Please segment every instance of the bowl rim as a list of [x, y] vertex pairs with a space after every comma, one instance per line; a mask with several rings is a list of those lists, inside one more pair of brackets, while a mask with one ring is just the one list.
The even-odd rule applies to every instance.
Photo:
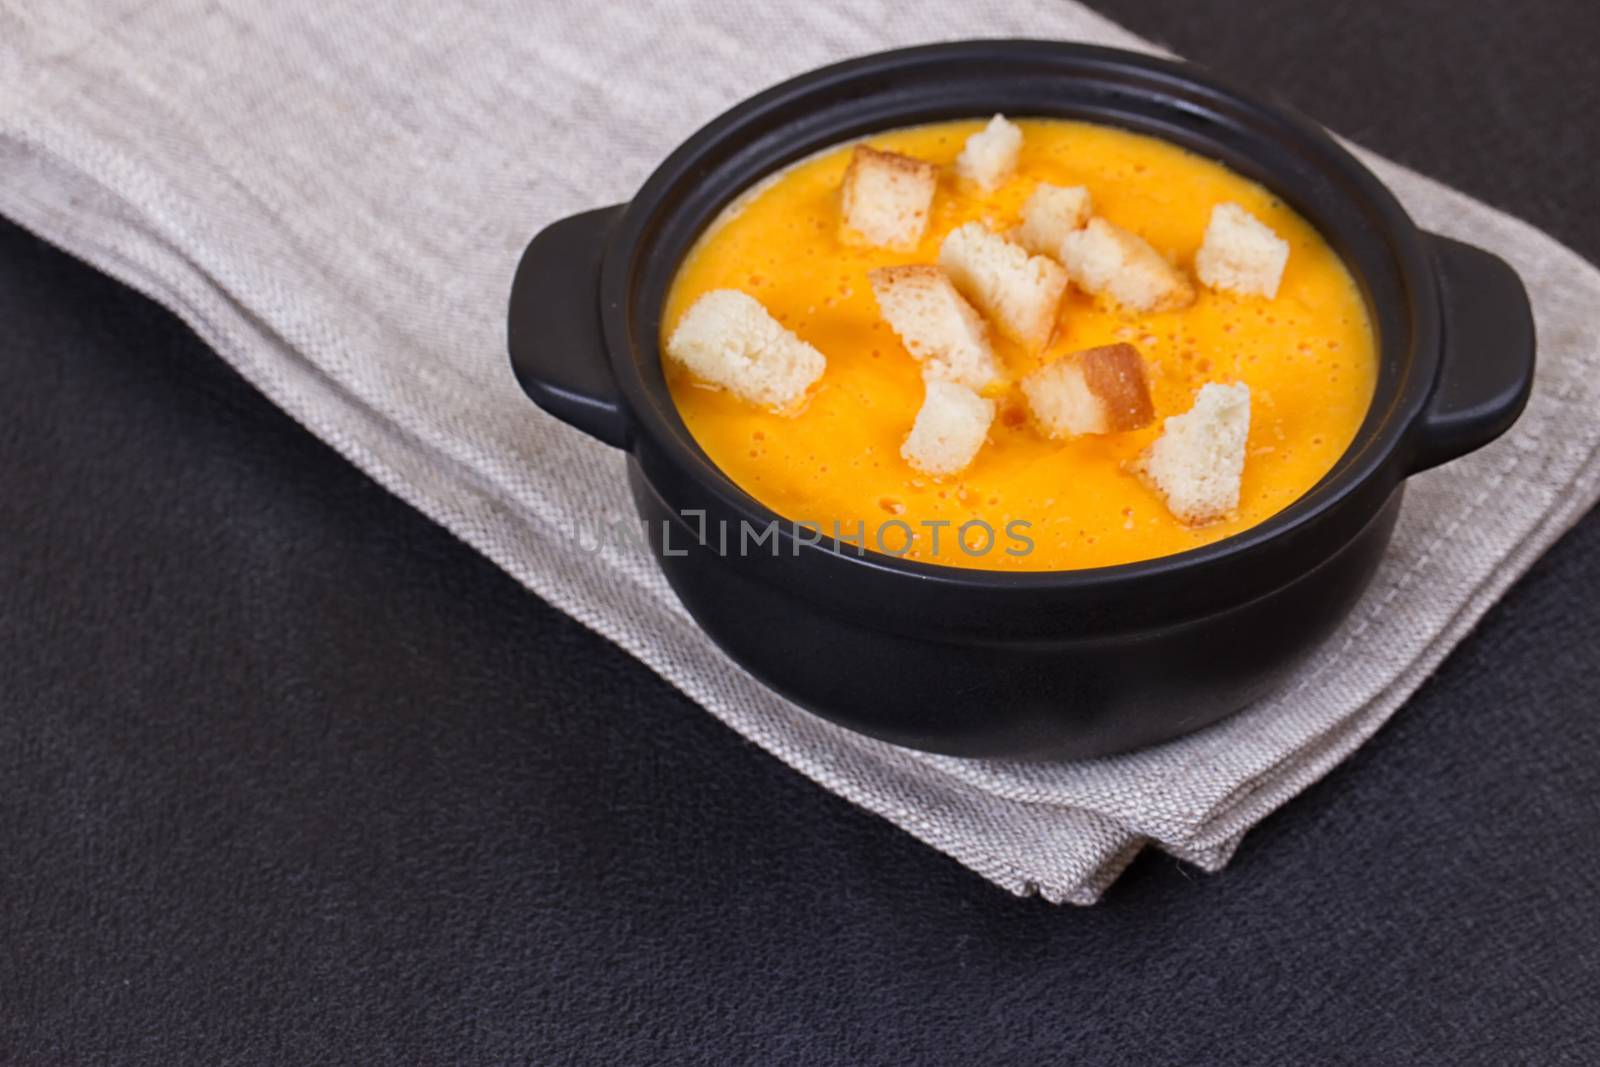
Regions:
[[[654, 170], [612, 228], [600, 268], [601, 325], [607, 354], [636, 431], [629, 451], [637, 450], [641, 432], [653, 445], [652, 460], [664, 457], [683, 469], [710, 498], [734, 517], [762, 528], [776, 522], [785, 555], [824, 552], [849, 566], [952, 591], [1095, 591], [1220, 565], [1291, 539], [1320, 522], [1395, 466], [1435, 388], [1440, 364], [1441, 333], [1437, 279], [1421, 232], [1389, 189], [1319, 124], [1276, 102], [1269, 102], [1192, 63], [1110, 47], [1069, 42], [1010, 38], [955, 41], [873, 53], [814, 69], [751, 96], [699, 128]], [[648, 249], [660, 205], [681, 182], [694, 181], [705, 154], [772, 116], [792, 112], [808, 95], [934, 63], [949, 66], [951, 78], [973, 77], [983, 63], [1019, 58], [1060, 60], [1086, 74], [1137, 76], [1170, 95], [1166, 102], [1181, 111], [1220, 107], [1234, 121], [1245, 117], [1299, 141], [1367, 212], [1378, 215], [1400, 279], [1411, 328], [1404, 370], [1386, 404], [1378, 381], [1366, 415], [1349, 445], [1323, 477], [1293, 502], [1263, 521], [1207, 545], [1144, 560], [1076, 569], [1007, 571], [924, 562], [882, 552], [845, 549], [831, 537], [800, 541], [795, 524], [740, 487], [695, 442], [669, 396], [658, 396], [639, 370], [645, 361], [661, 362], [657, 331], [633, 329], [632, 284], [639, 256]], [[1364, 277], [1347, 261], [1372, 312], [1377, 309]], [[1390, 339], [1377, 337], [1381, 359]], [[789, 164], [783, 161], [764, 173], [773, 174]]]

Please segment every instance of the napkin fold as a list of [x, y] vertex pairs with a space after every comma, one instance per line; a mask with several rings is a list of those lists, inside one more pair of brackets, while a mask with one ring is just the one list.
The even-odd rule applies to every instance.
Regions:
[[545, 223], [586, 208], [625, 200], [676, 143], [723, 109], [775, 81], [851, 55], [937, 39], [1030, 35], [1156, 50], [1079, 5], [1013, 2], [686, 4], [672, 6], [460, 0], [447, 4], [288, 0], [268, 5], [176, 0], [0, 0], [0, 212], [171, 308], [256, 387], [367, 473], [564, 611], [634, 654], [731, 727], [826, 788], [888, 819], [1007, 890], [1090, 904], [1148, 842], [1210, 871], [1223, 867], [1248, 828], [1325, 773], [1377, 729], [1528, 565], [1600, 496], [1599, 271], [1529, 226], [1369, 153], [1360, 153], [1424, 227], [1494, 250], [1517, 268], [1533, 296], [1541, 355], [1530, 409], [1507, 437], [1470, 457], [1412, 480], [1389, 558], [1346, 625], [1277, 697], [1187, 739], [1117, 758], [1039, 765], [928, 756], [866, 739], [814, 718], [761, 687], [710, 644], [678, 604], [647, 555], [627, 542], [595, 544], [594, 529], [630, 517], [621, 456], [533, 409], [512, 380], [505, 353], [503, 308], [522, 246]]

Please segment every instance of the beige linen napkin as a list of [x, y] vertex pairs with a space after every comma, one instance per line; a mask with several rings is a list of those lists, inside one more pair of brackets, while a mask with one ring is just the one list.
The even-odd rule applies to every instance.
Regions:
[[532, 590], [627, 649], [739, 732], [822, 785], [895, 823], [1010, 891], [1091, 903], [1147, 841], [1210, 870], [1223, 866], [1246, 830], [1328, 770], [1381, 725], [1504, 590], [1597, 496], [1600, 273], [1532, 228], [1390, 163], [1366, 156], [1422, 225], [1497, 251], [1519, 269], [1534, 297], [1542, 364], [1531, 408], [1509, 437], [1469, 459], [1414, 479], [1388, 562], [1349, 622], [1279, 697], [1186, 740], [1124, 757], [1037, 767], [931, 757], [860, 738], [807, 715], [765, 690], [722, 656], [683, 613], [648, 557], [624, 543], [595, 550], [586, 532], [629, 515], [620, 456], [532, 409], [511, 378], [504, 349], [504, 307], [511, 274], [525, 241], [546, 222], [585, 208], [626, 200], [660, 159], [708, 118], [771, 82], [846, 56], [938, 38], [1030, 35], [1150, 48], [1078, 5], [1007, 2], [606, 5], [572, 2], [361, 3], [356, 0], [50, 0], [0, 0], [0, 211], [175, 310], [249, 381], [368, 474], [488, 556]]

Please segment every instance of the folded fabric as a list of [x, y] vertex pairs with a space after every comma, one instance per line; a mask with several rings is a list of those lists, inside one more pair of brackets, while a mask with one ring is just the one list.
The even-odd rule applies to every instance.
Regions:
[[1076, 4], [1007, 2], [882, 6], [830, 2], [603, 6], [571, 2], [374, 5], [337, 0], [292, 0], [266, 5], [167, 0], [59, 0], [0, 5], [0, 211], [173, 309], [250, 382], [378, 481], [472, 545], [541, 596], [634, 654], [733, 728], [828, 789], [882, 816], [1013, 892], [1092, 903], [1147, 841], [1209, 870], [1225, 864], [1243, 833], [1346, 756], [1391, 715], [1511, 582], [1599, 496], [1599, 272], [1531, 227], [1395, 165], [1363, 154], [1422, 226], [1495, 250], [1519, 270], [1533, 297], [1540, 347], [1538, 384], [1526, 415], [1506, 438], [1467, 459], [1413, 479], [1389, 558], [1348, 623], [1278, 696], [1198, 735], [1140, 753], [1086, 762], [1032, 766], [928, 756], [865, 739], [816, 719], [764, 689], [714, 648], [682, 611], [646, 553], [620, 539], [595, 545], [595, 531], [630, 515], [620, 456], [533, 409], [512, 380], [504, 350], [504, 306], [521, 248], [543, 224], [588, 207], [623, 201], [675, 144], [725, 107], [782, 78], [850, 55], [929, 40], [1000, 35], [1073, 39], [1147, 50], [1151, 47]]

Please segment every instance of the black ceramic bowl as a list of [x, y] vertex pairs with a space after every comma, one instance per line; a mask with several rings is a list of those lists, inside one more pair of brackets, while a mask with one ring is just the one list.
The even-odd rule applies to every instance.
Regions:
[[[1483, 446], [1512, 425], [1532, 389], [1534, 336], [1526, 292], [1511, 268], [1490, 253], [1419, 230], [1376, 178], [1312, 122], [1244, 94], [1193, 66], [1116, 50], [1040, 41], [976, 41], [888, 52], [821, 69], [751, 98], [703, 128], [664, 162], [631, 202], [557, 221], [529, 244], [512, 287], [508, 348], [518, 381], [542, 408], [627, 454], [630, 486], [667, 579], [709, 636], [751, 673], [815, 714], [902, 745], [961, 755], [1036, 758], [1102, 755], [1174, 737], [1214, 722], [1270, 692], [1349, 612], [1378, 566], [1399, 510], [1405, 477]], [[720, 209], [757, 180], [819, 149], [880, 130], [993, 112], [1090, 120], [1154, 135], [1211, 158], [1271, 189], [1319, 228], [1358, 279], [1380, 342], [1380, 368], [1373, 403], [1355, 439], [1331, 471], [1304, 497], [1265, 523], [1203, 548], [1132, 565], [1021, 575], [944, 567], [856, 549], [781, 524], [775, 540], [754, 551], [723, 550], [717, 530], [764, 529], [777, 517], [720, 473], [687, 432], [666, 389], [658, 344], [664, 298], [682, 257]]]

